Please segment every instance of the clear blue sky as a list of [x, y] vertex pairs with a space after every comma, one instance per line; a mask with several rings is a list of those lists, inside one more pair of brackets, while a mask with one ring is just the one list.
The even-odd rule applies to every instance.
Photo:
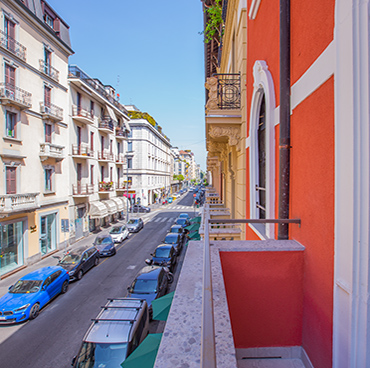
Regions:
[[205, 147], [204, 96], [204, 59], [203, 36], [199, 35], [203, 25], [203, 14], [200, 0], [189, 0], [183, 1], [161, 0], [46, 0], [69, 26], [72, 46], [75, 53], [68, 63], [77, 65], [89, 75], [99, 79], [102, 83], [112, 85], [120, 95], [120, 102], [124, 104], [135, 104], [142, 112], [148, 112], [162, 127], [165, 134], [170, 138], [172, 145], [182, 149], [190, 149], [194, 152], [196, 161], [204, 171], [206, 154]]

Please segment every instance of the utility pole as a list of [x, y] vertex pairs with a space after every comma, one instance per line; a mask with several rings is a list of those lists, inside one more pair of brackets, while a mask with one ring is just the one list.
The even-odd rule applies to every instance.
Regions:
[[129, 217], [129, 209], [128, 204], [129, 200], [128, 191], [128, 156], [126, 153], [126, 166], [127, 164], [126, 173], [126, 197], [127, 201], [126, 202], [126, 224], [128, 223]]

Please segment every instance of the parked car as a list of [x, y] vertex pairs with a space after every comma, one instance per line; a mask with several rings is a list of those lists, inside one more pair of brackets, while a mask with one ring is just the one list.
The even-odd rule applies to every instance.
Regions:
[[190, 220], [190, 215], [189, 215], [186, 213], [182, 213], [177, 217], [180, 218], [187, 218], [185, 219]]
[[181, 252], [183, 241], [183, 239], [182, 234], [178, 233], [169, 232], [166, 236], [163, 242], [165, 244], [172, 244], [175, 248], [177, 254], [178, 256]]
[[128, 297], [132, 298], [145, 299], [148, 305], [149, 309], [150, 319], [152, 316], [152, 301], [166, 294], [170, 282], [172, 282], [170, 277], [168, 268], [157, 266], [150, 265], [143, 268], [142, 269], [128, 288]]
[[98, 235], [95, 239], [94, 244], [98, 251], [100, 257], [105, 256], [112, 256], [116, 254], [116, 250], [115, 246], [114, 241], [111, 235], [107, 234], [109, 235]]
[[181, 225], [183, 228], [189, 225], [190, 224], [188, 220], [185, 218], [177, 218], [175, 222], [176, 225]]
[[173, 202], [173, 198], [172, 197], [168, 197], [167, 201], [168, 203], [172, 203]]
[[142, 219], [141, 218], [138, 218], [134, 219], [130, 219], [127, 223], [127, 227], [130, 233], [131, 232], [137, 232], [141, 230], [144, 226], [144, 223]]
[[169, 231], [171, 233], [176, 233], [181, 235], [182, 242], [184, 240], [186, 232], [188, 231], [186, 230], [180, 225], [172, 225]]
[[109, 300], [98, 315], [93, 321], [85, 335], [77, 356], [73, 357], [72, 366], [76, 368], [109, 367], [119, 368], [124, 361], [139, 345], [149, 332], [149, 318], [147, 302], [143, 300], [127, 298], [118, 298]]
[[117, 225], [119, 226], [114, 226], [110, 231], [109, 233], [113, 239], [114, 242], [116, 243], [120, 243], [128, 237], [129, 233], [129, 232], [126, 226], [124, 225]]
[[65, 269], [69, 275], [71, 281], [76, 280], [80, 280], [85, 273], [91, 268], [99, 264], [99, 252], [95, 246], [84, 246], [69, 251], [59, 260], [58, 265]]
[[137, 213], [137, 212], [142, 213], [147, 213], [151, 211], [152, 210], [148, 207], [147, 207], [140, 205], [134, 205], [130, 208], [130, 212]]
[[152, 263], [155, 265], [162, 265], [167, 266], [170, 270], [172, 272], [177, 261], [177, 252], [173, 244], [161, 244], [156, 247], [154, 253], [151, 253], [152, 259]]
[[31, 319], [35, 319], [38, 315], [40, 310], [48, 303], [60, 293], [64, 293], [68, 290], [69, 280], [69, 276], [66, 270], [58, 266], [51, 266], [42, 268], [27, 274], [20, 279], [13, 285], [9, 289], [8, 293], [0, 298], [0, 323], [13, 323], [22, 322]]

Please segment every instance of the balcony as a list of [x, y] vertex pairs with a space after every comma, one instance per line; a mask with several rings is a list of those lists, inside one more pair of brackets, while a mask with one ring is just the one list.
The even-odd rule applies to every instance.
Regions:
[[0, 215], [5, 214], [26, 211], [31, 211], [36, 209], [40, 207], [38, 199], [39, 193], [28, 193], [26, 194], [14, 194], [0, 195]]
[[125, 181], [121, 181], [116, 184], [116, 189], [114, 189], [118, 192], [124, 192], [131, 189], [132, 186], [131, 183], [130, 181], [128, 186], [127, 187], [127, 182]]
[[[179, 365], [185, 360], [190, 367], [226, 367], [230, 368], [271, 367], [304, 367], [308, 357], [301, 344], [303, 304], [303, 271], [304, 247], [293, 240], [235, 241], [213, 241], [210, 230], [214, 222], [209, 215], [209, 203], [203, 207], [201, 227], [205, 229], [202, 241], [190, 241], [187, 250], [169, 315], [166, 324], [154, 368], [168, 368]], [[271, 222], [287, 221], [298, 224], [299, 220], [272, 220]], [[249, 220], [224, 220], [224, 224]]]
[[59, 71], [53, 67], [49, 64], [47, 64], [44, 60], [40, 59], [39, 60], [39, 70], [43, 73], [51, 78], [57, 82], [59, 82]]
[[50, 120], [55, 122], [59, 122], [63, 120], [63, 109], [53, 104], [45, 104], [44, 102], [40, 102], [40, 110], [43, 119]]
[[62, 146], [50, 143], [40, 143], [40, 154], [39, 154], [41, 161], [44, 161], [50, 158], [52, 158], [56, 160], [56, 161], [60, 161], [64, 159], [63, 152], [64, 146]]
[[127, 160], [126, 161], [126, 156], [122, 153], [119, 154], [115, 156], [115, 160], [116, 164], [120, 164], [123, 165], [125, 164]]
[[88, 145], [86, 144], [81, 143], [80, 145], [74, 144], [72, 146], [72, 156], [76, 158], [88, 159], [89, 158], [94, 158], [94, 151], [90, 149]]
[[6, 105], [13, 106], [21, 110], [28, 109], [32, 107], [31, 100], [32, 94], [17, 87], [8, 83], [0, 83], [0, 98], [1, 104]]
[[108, 117], [103, 117], [105, 118], [100, 119], [98, 127], [99, 131], [106, 132], [104, 133], [112, 134], [114, 131], [114, 123], [112, 119]]
[[109, 162], [115, 161], [114, 160], [114, 154], [108, 151], [104, 150], [102, 153], [102, 151], [98, 151], [98, 161]]
[[72, 108], [72, 117], [74, 120], [84, 124], [93, 124], [94, 122], [94, 114], [93, 110], [90, 111], [79, 106], [75, 105], [73, 105]]
[[111, 181], [101, 181], [103, 182], [99, 182], [99, 194], [103, 194], [108, 193], [114, 191], [114, 183]]
[[26, 61], [26, 48], [14, 39], [6, 34], [6, 33], [0, 30], [0, 46], [8, 51], [20, 59], [24, 61]]
[[87, 197], [92, 194], [94, 193], [94, 185], [92, 184], [84, 184], [78, 183], [72, 185], [72, 195], [75, 197]]
[[116, 139], [126, 139], [127, 137], [127, 135], [126, 130], [117, 127], [116, 130]]

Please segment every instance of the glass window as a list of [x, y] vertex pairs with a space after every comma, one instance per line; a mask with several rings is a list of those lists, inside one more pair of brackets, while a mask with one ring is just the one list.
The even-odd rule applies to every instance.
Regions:
[[46, 14], [45, 13], [44, 20], [45, 18], [45, 23], [49, 25], [52, 28], [54, 28], [54, 20], [50, 15]]
[[53, 190], [52, 181], [52, 169], [45, 169], [45, 191], [51, 191]]
[[133, 150], [133, 143], [134, 142], [130, 141], [128, 143], [127, 141], [128, 149], [127, 147], [128, 152], [132, 152]]
[[16, 114], [8, 111], [6, 111], [6, 136], [12, 138], [16, 138]]
[[127, 163], [129, 169], [132, 169], [132, 158], [128, 158]]
[[56, 248], [56, 213], [45, 216], [40, 217], [40, 245], [42, 254], [46, 254]]

